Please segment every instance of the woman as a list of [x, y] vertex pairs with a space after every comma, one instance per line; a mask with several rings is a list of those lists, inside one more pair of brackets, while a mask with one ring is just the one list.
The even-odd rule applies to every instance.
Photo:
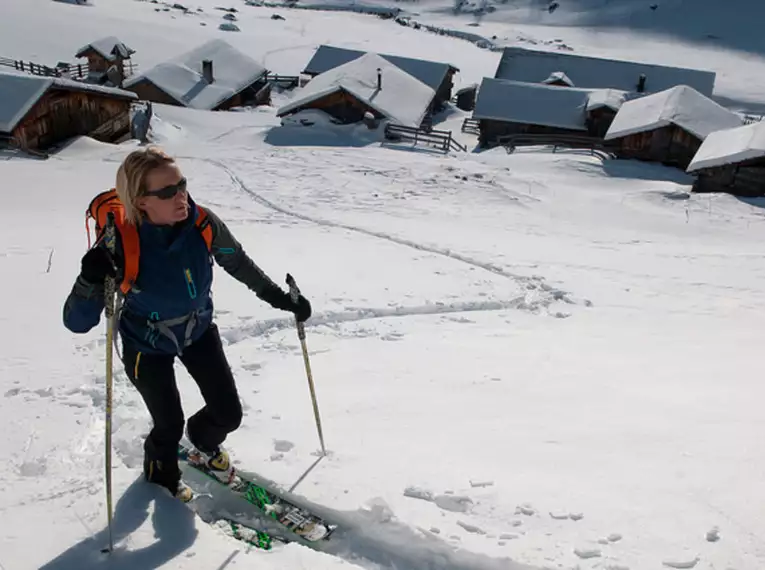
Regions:
[[[153, 421], [153, 427], [145, 441], [144, 473], [147, 480], [159, 484], [184, 501], [191, 499], [191, 490], [181, 481], [177, 458], [178, 444], [184, 432], [184, 416], [173, 370], [175, 358], [179, 358], [200, 388], [206, 405], [188, 419], [187, 436], [198, 452], [196, 458], [205, 462], [224, 480], [233, 473], [227, 453], [221, 446], [227, 435], [240, 426], [242, 411], [232, 372], [224, 354], [217, 327], [212, 318], [212, 259], [273, 307], [292, 312], [301, 323], [311, 316], [311, 305], [301, 294], [296, 302], [269, 278], [248, 256], [223, 222], [210, 210], [196, 205], [187, 191], [186, 180], [175, 160], [156, 146], [130, 152], [118, 169], [116, 180], [116, 196], [124, 209], [124, 220], [118, 228], [116, 253], [112, 257], [102, 240], [83, 256], [81, 270], [64, 305], [63, 318], [66, 327], [74, 333], [86, 333], [98, 324], [104, 305], [104, 283], [107, 276], [114, 278], [122, 293], [122, 306], [119, 316], [119, 330], [123, 346], [123, 362], [127, 375], [141, 394]], [[137, 272], [136, 279], [126, 279], [129, 271]], [[136, 246], [128, 246], [131, 238]]]

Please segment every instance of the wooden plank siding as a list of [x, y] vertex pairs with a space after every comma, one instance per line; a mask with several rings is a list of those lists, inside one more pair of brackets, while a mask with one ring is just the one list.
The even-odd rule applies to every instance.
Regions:
[[451, 99], [454, 86], [453, 77], [457, 70], [450, 68], [436, 92], [433, 105], [433, 112], [439, 112], [445, 108]]
[[553, 126], [504, 121], [491, 119], [479, 119], [479, 144], [484, 147], [496, 146], [498, 138], [510, 135], [525, 134], [574, 135], [594, 137], [602, 139], [608, 130], [617, 113], [609, 108], [600, 108], [588, 113], [584, 123], [585, 129], [581, 130], [564, 128]]
[[693, 187], [694, 192], [722, 192], [744, 197], [760, 197], [765, 196], [765, 157], [742, 163], [726, 165], [701, 170], [697, 172], [697, 178]]
[[145, 79], [141, 79], [141, 80], [124, 89], [134, 93], [142, 100], [156, 103], [180, 106], [180, 103], [163, 91], [157, 87], [151, 82]]
[[587, 133], [585, 131], [548, 126], [536, 125], [487, 119], [481, 119], [479, 123], [479, 144], [483, 147], [495, 146], [498, 138], [506, 135], [523, 134], [550, 134], [573, 135], [582, 135]]
[[675, 125], [669, 125], [655, 130], [638, 133], [609, 141], [615, 147], [615, 151], [618, 157], [623, 158], [657, 162], [671, 166], [676, 166], [684, 170], [687, 168], [701, 145], [702, 141], [693, 135]]
[[344, 90], [338, 90], [316, 100], [308, 102], [304, 105], [291, 111], [289, 114], [293, 114], [305, 109], [314, 109], [321, 110], [347, 124], [361, 121], [366, 112], [370, 112], [377, 119], [383, 118], [381, 114]]
[[113, 142], [129, 132], [131, 101], [91, 92], [83, 92], [51, 89], [41, 98], [27, 115], [16, 127], [10, 135], [20, 147], [36, 150], [43, 150], [53, 145], [75, 136], [87, 135], [105, 142]]

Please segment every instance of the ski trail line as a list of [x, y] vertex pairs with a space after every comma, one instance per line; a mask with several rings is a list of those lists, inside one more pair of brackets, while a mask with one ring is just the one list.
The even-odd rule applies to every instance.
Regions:
[[[474, 312], [487, 312], [513, 309], [535, 312], [548, 307], [552, 300], [548, 298], [533, 301], [527, 293], [508, 301], [485, 301], [450, 303], [437, 303], [410, 307], [402, 306], [391, 308], [358, 308], [345, 311], [321, 313], [311, 316], [310, 327], [327, 326], [377, 319], [427, 315], [444, 315]], [[251, 324], [246, 324], [221, 332], [221, 336], [232, 344], [254, 337], [267, 335], [273, 332], [294, 328], [294, 321], [288, 317], [281, 319], [256, 320]], [[555, 313], [558, 318], [567, 317], [562, 313]]]
[[235, 185], [259, 203], [270, 209], [291, 217], [326, 227], [331, 227], [362, 234], [394, 243], [421, 251], [443, 256], [512, 280], [522, 285], [529, 290], [542, 290], [548, 294], [556, 300], [563, 300], [570, 304], [575, 304], [567, 292], [555, 288], [550, 285], [540, 276], [523, 276], [511, 273], [493, 264], [475, 259], [455, 252], [449, 249], [430, 246], [383, 232], [373, 230], [303, 214], [278, 205], [248, 187], [240, 177], [226, 164], [216, 159], [197, 157], [184, 157], [204, 161], [215, 165], [225, 171]]

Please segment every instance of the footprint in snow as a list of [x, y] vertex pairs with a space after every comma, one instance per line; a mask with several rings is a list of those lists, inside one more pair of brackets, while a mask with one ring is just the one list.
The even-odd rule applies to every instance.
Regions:
[[287, 440], [274, 440], [274, 447], [275, 451], [280, 452], [288, 452], [294, 448], [294, 443]]
[[463, 496], [447, 495], [445, 494], [436, 496], [434, 500], [435, 504], [441, 509], [453, 512], [468, 512], [473, 503], [473, 502], [469, 497]]
[[516, 509], [515, 514], [523, 514], [527, 516], [533, 516], [536, 512], [532, 505], [528, 504], [519, 505]]
[[406, 488], [403, 493], [405, 497], [414, 498], [424, 500], [430, 502], [434, 502], [434, 494], [429, 490], [414, 486]]
[[690, 569], [695, 567], [700, 560], [701, 559], [697, 556], [692, 559], [676, 559], [664, 560], [663, 564], [668, 567], [678, 569]]
[[601, 555], [601, 550], [596, 548], [578, 548], [573, 551], [579, 558], [586, 559], [600, 557]]
[[457, 525], [461, 527], [466, 531], [470, 533], [475, 534], [485, 535], [486, 531], [477, 526], [461, 521], [457, 521]]

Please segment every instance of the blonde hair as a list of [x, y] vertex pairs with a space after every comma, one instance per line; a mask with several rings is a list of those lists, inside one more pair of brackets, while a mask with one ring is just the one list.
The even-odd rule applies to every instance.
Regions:
[[116, 192], [125, 209], [126, 221], [134, 225], [140, 224], [143, 218], [143, 213], [138, 207], [138, 201], [144, 194], [146, 190], [146, 180], [149, 172], [158, 168], [176, 163], [174, 159], [158, 146], [149, 146], [144, 148], [132, 151], [123, 161], [118, 169], [116, 177]]

